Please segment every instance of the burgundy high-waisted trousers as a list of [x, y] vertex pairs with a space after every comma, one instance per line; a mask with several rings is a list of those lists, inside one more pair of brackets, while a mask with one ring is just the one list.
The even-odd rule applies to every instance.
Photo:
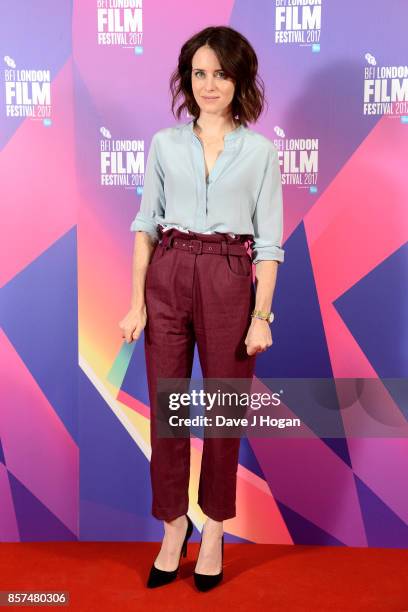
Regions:
[[[168, 521], [187, 513], [189, 504], [190, 438], [164, 438], [157, 435], [155, 419], [157, 408], [157, 378], [191, 378], [195, 344], [196, 342], [203, 378], [243, 378], [252, 379], [256, 355], [248, 356], [244, 342], [251, 320], [251, 312], [255, 305], [255, 289], [252, 277], [252, 263], [245, 242], [250, 237], [243, 235], [233, 238], [226, 233], [208, 234], [196, 233], [186, 234], [174, 228], [164, 231], [158, 225], [160, 237], [147, 270], [145, 289], [147, 320], [144, 336], [147, 378], [151, 411], [150, 427], [151, 455], [150, 468], [152, 492], [152, 515], [158, 519]], [[236, 516], [236, 483], [240, 442], [240, 437], [204, 437], [197, 503], [206, 515], [218, 522]], [[240, 244], [241, 255], [226, 254], [225, 244]], [[214, 254], [213, 249], [223, 250]]]

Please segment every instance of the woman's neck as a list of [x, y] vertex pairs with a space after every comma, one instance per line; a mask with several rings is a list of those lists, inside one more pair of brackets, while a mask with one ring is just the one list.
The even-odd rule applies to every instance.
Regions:
[[194, 121], [194, 127], [197, 133], [201, 135], [204, 135], [210, 138], [215, 138], [221, 135], [223, 136], [228, 133], [236, 129], [239, 125], [239, 123], [234, 121], [232, 117], [228, 120], [221, 124], [206, 120], [205, 118], [200, 117]]

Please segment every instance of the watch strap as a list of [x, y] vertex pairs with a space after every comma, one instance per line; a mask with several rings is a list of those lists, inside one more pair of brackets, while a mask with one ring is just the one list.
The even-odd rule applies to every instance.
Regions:
[[251, 317], [257, 318], [268, 321], [270, 324], [274, 319], [274, 314], [272, 311], [270, 312], [261, 311], [256, 309], [254, 309], [251, 314]]

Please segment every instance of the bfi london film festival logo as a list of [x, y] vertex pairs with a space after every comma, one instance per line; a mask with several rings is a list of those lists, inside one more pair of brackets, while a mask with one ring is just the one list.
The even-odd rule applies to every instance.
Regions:
[[97, 39], [98, 45], [111, 46], [120, 46], [126, 48], [133, 48], [136, 55], [143, 53], [142, 40], [143, 36], [142, 19], [142, 0], [97, 0]]
[[364, 66], [364, 88], [363, 115], [378, 115], [401, 116], [402, 123], [408, 123], [408, 65], [377, 66], [376, 58], [370, 53], [365, 53], [365, 59], [368, 65]]
[[136, 193], [140, 195], [143, 189], [145, 161], [144, 156], [144, 140], [117, 139], [113, 139], [109, 130], [104, 126], [99, 129], [102, 136], [100, 140], [100, 156], [101, 186], [120, 186], [129, 189], [136, 189]]
[[311, 46], [313, 52], [320, 52], [320, 46], [321, 23], [322, 13], [322, 0], [275, 0], [275, 44], [289, 44], [293, 43], [302, 46]]
[[319, 138], [287, 138], [283, 129], [279, 126], [275, 126], [274, 131], [277, 137], [273, 139], [273, 143], [277, 149], [280, 163], [280, 168], [282, 183], [284, 185], [295, 185], [301, 188], [306, 188], [313, 194], [317, 193], [318, 167]]
[[4, 61], [7, 67], [4, 71], [5, 95], [5, 113], [7, 117], [28, 117], [36, 120], [40, 119], [47, 126], [51, 125], [51, 73], [49, 69], [18, 69], [13, 58], [8, 55], [4, 55]]

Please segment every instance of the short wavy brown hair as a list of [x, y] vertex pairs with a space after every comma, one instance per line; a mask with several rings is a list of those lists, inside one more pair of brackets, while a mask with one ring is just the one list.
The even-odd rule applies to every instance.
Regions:
[[[235, 91], [231, 107], [233, 117], [237, 118], [240, 123], [247, 127], [247, 122], [255, 122], [263, 111], [265, 102], [264, 84], [258, 73], [258, 61], [255, 51], [247, 39], [237, 31], [227, 26], [217, 26], [215, 27], [207, 27], [194, 35], [184, 43], [180, 51], [177, 67], [172, 74], [170, 80], [170, 90], [172, 97], [172, 113], [178, 120], [185, 109], [195, 120], [199, 117], [200, 109], [193, 95], [191, 82], [192, 64], [192, 59], [196, 51], [204, 45], [210, 46], [216, 54], [223, 71], [234, 81]], [[182, 102], [175, 112], [175, 108], [179, 97], [183, 98]]]

